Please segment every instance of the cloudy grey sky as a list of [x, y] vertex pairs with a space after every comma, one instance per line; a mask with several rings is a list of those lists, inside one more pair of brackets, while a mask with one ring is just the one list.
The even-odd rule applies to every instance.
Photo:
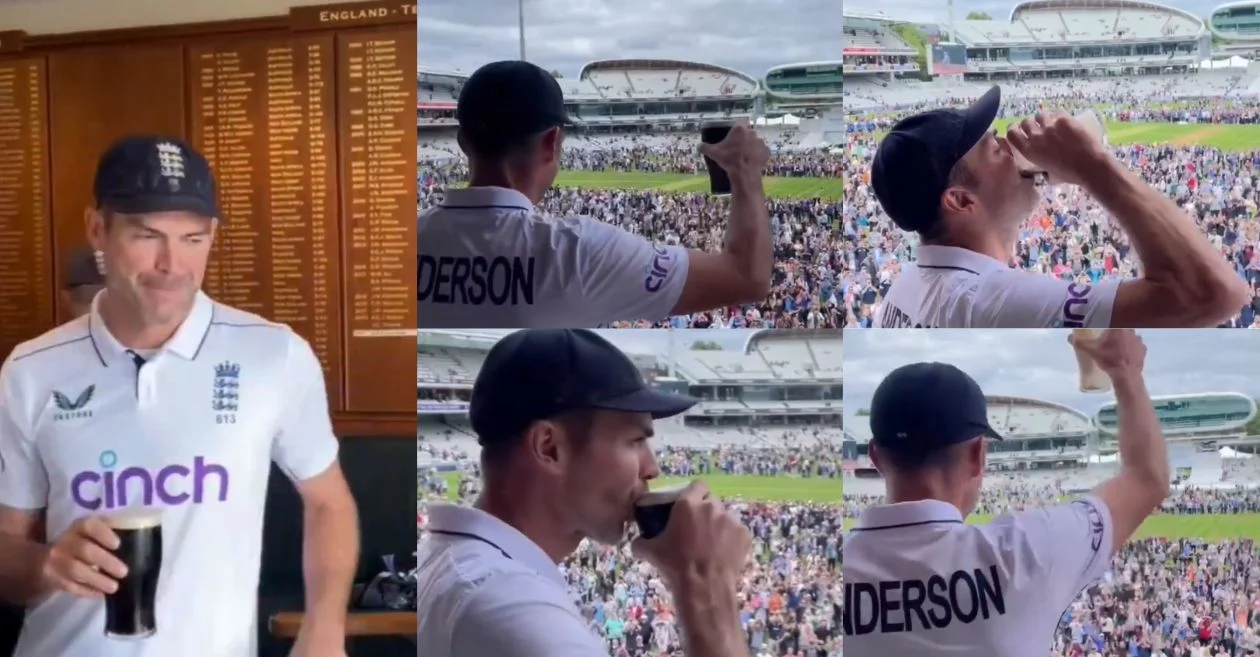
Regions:
[[[583, 64], [600, 59], [633, 58], [680, 59], [729, 66], [759, 79], [773, 65], [841, 58], [842, 0], [559, 0], [525, 0], [527, 59], [545, 68], [559, 70], [565, 77], [575, 77]], [[511, 0], [421, 0], [417, 16], [418, 54], [420, 67], [469, 73], [489, 61], [518, 58], [517, 3]]]
[[[857, 410], [868, 407], [874, 389], [886, 374], [897, 367], [917, 361], [938, 361], [954, 364], [975, 378], [986, 394], [1033, 397], [1065, 404], [1090, 415], [1114, 396], [1107, 394], [1080, 394], [1074, 352], [1067, 343], [1068, 330], [1004, 330], [964, 329], [958, 330], [846, 331], [844, 358], [845, 420], [852, 421]], [[1209, 329], [1205, 330], [1151, 330], [1139, 332], [1147, 346], [1146, 379], [1151, 395], [1215, 392], [1239, 392], [1260, 398], [1260, 335], [1258, 331]]]
[[[877, 2], [870, 0], [844, 0], [844, 5], [847, 10], [868, 13], [882, 12], [893, 19], [923, 23], [936, 22], [945, 23], [948, 17], [947, 3], [940, 0], [881, 0]], [[955, 20], [962, 20], [969, 12], [977, 11], [985, 12], [996, 20], [1006, 20], [1017, 3], [1015, 0], [955, 0], [954, 5]], [[1224, 3], [1224, 0], [1174, 0], [1160, 3], [1189, 12], [1200, 18], [1207, 17], [1214, 8]]]
[[661, 356], [668, 354], [671, 338], [674, 342], [674, 348], [680, 352], [688, 349], [697, 341], [715, 342], [727, 350], [738, 351], [743, 348], [748, 338], [755, 331], [747, 329], [690, 329], [682, 330], [642, 329], [601, 329], [597, 332], [624, 350]]

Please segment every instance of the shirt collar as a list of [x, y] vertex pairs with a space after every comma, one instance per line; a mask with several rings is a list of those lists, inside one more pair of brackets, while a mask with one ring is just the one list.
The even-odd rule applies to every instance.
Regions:
[[[194, 360], [199, 353], [208, 333], [214, 314], [214, 302], [200, 290], [195, 297], [192, 309], [175, 333], [161, 348], [162, 351], [169, 351], [189, 360]], [[108, 330], [99, 312], [100, 299], [108, 292], [102, 289], [93, 299], [88, 317], [89, 335], [102, 365], [106, 366], [123, 359], [131, 367], [134, 361], [127, 352], [128, 348], [122, 345]]]
[[958, 269], [978, 274], [986, 273], [992, 271], [1009, 269], [1008, 265], [987, 255], [959, 247], [936, 245], [921, 245], [916, 255], [916, 264], [921, 267]]
[[511, 558], [520, 561], [541, 575], [552, 580], [561, 586], [568, 586], [557, 565], [536, 543], [515, 528], [496, 517], [476, 508], [451, 504], [436, 503], [429, 506], [429, 528], [433, 530], [459, 532], [475, 535], [499, 548]]
[[866, 508], [860, 515], [855, 530], [873, 530], [933, 523], [963, 523], [963, 517], [956, 506], [939, 500], [921, 500], [919, 501], [873, 506]]
[[529, 212], [535, 212], [534, 204], [522, 193], [514, 189], [492, 186], [447, 189], [443, 202], [440, 207], [447, 209], [517, 209]]

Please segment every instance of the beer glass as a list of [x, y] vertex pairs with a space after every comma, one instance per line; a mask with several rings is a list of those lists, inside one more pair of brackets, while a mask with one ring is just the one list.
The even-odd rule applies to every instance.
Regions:
[[[732, 191], [731, 183], [728, 172], [705, 154], [703, 158], [706, 164], [710, 181], [710, 194], [717, 196], [731, 195]], [[731, 131], [734, 124], [729, 122], [712, 122], [703, 124], [701, 128], [701, 141], [705, 144], [715, 144], [724, 140]]]
[[[1050, 175], [1028, 159], [1016, 149], [1012, 148], [1017, 166], [1023, 176], [1027, 178], [1033, 178], [1044, 184], [1052, 187], [1062, 184], [1062, 181], [1055, 180]], [[1072, 119], [1084, 127], [1088, 133], [1103, 143], [1107, 143], [1106, 127], [1097, 113], [1092, 108], [1073, 114]]]
[[652, 539], [661, 534], [665, 529], [675, 503], [680, 493], [689, 485], [684, 483], [661, 488], [647, 493], [644, 497], [637, 501], [634, 511], [635, 521], [639, 529], [639, 535], [646, 539]]
[[156, 509], [140, 509], [106, 517], [107, 524], [119, 538], [119, 547], [112, 553], [128, 567], [127, 575], [119, 580], [117, 591], [105, 596], [105, 634], [112, 639], [144, 639], [157, 633], [155, 603], [162, 558], [162, 513]]
[[[1110, 378], [1098, 365], [1091, 356], [1087, 355], [1079, 349], [1074, 349], [1078, 364], [1080, 391], [1086, 393], [1096, 393], [1109, 391], [1113, 387]], [[1072, 329], [1073, 341], [1095, 341], [1103, 338], [1105, 329]]]

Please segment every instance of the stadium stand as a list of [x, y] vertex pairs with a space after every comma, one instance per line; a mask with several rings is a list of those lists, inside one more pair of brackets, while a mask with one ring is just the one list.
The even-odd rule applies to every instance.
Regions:
[[[674, 355], [673, 363], [665, 363], [666, 354], [637, 354], [633, 355], [656, 385], [692, 394], [703, 401], [676, 421], [658, 422], [656, 442], [663, 447], [697, 447], [738, 446], [754, 448], [788, 448], [804, 442], [831, 445], [838, 450], [841, 432], [826, 428], [839, 426], [842, 415], [841, 367], [844, 347], [836, 331], [751, 331], [742, 351], [688, 350]], [[421, 451], [429, 455], [428, 467], [435, 465], [436, 452], [475, 454], [475, 437], [467, 421], [467, 397], [487, 352], [498, 336], [488, 332], [421, 331], [417, 347], [417, 406]], [[450, 458], [451, 467], [465, 458]]]

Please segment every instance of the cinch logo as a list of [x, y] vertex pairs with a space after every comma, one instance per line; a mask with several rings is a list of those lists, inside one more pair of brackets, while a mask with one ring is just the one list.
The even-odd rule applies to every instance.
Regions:
[[112, 451], [104, 451], [99, 457], [101, 471], [85, 471], [75, 474], [70, 481], [70, 493], [76, 505], [89, 511], [108, 510], [132, 506], [178, 506], [186, 504], [200, 504], [206, 501], [226, 501], [229, 488], [229, 472], [224, 466], [207, 462], [204, 456], [195, 456], [191, 466], [177, 464], [167, 466], [155, 471], [135, 466], [117, 469], [117, 455]]
[[655, 292], [660, 289], [668, 275], [673, 263], [673, 254], [666, 247], [660, 246], [655, 246], [653, 260], [646, 277], [644, 281], [645, 290], [649, 292]]
[[1093, 286], [1080, 284], [1073, 282], [1068, 289], [1068, 296], [1061, 309], [1061, 317], [1057, 323], [1058, 327], [1069, 328], [1083, 328], [1085, 323], [1085, 314], [1089, 301], [1089, 296]]

